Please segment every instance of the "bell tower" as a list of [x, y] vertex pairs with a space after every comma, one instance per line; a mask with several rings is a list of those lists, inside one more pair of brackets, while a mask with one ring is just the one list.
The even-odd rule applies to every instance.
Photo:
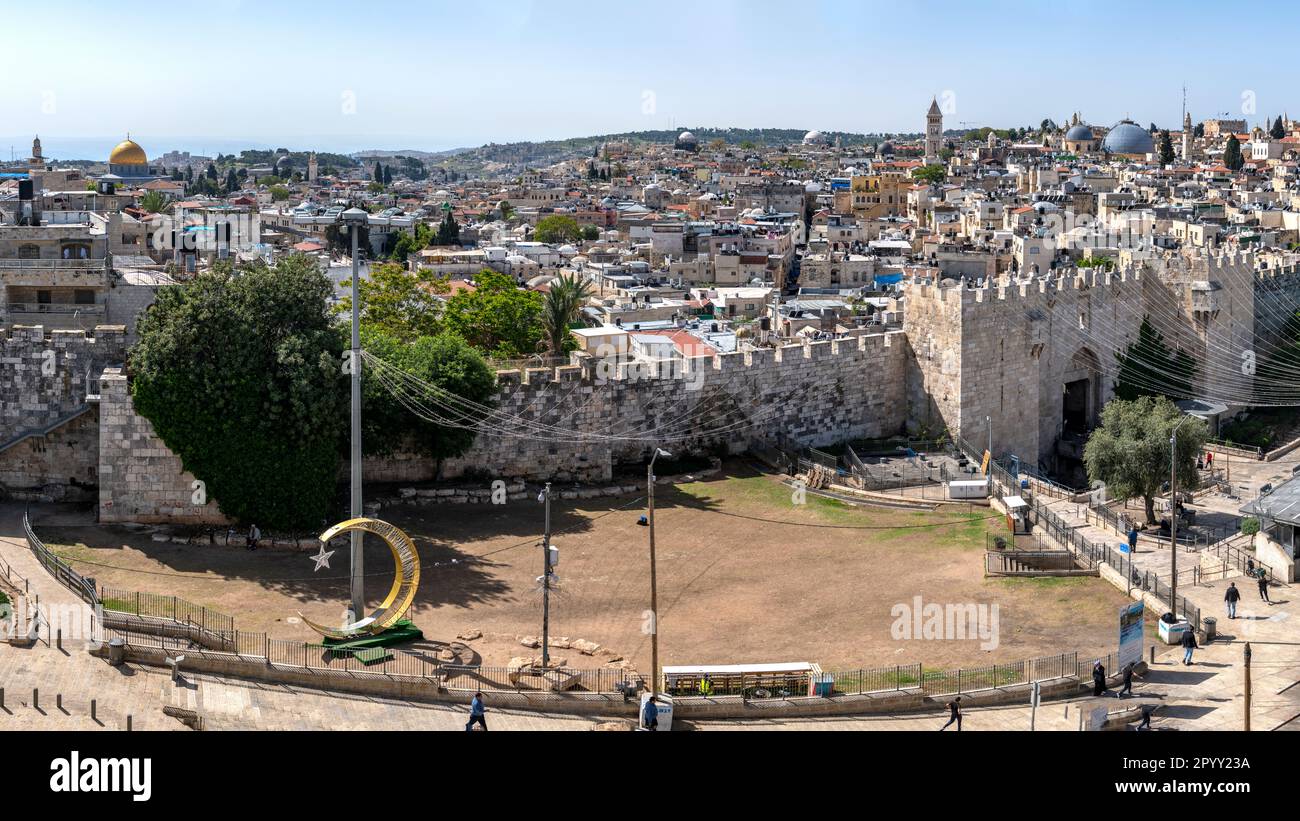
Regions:
[[926, 115], [925, 146], [924, 152], [926, 164], [934, 164], [939, 162], [943, 129], [943, 117], [942, 112], [937, 104], [937, 99], [932, 98], [932, 103]]

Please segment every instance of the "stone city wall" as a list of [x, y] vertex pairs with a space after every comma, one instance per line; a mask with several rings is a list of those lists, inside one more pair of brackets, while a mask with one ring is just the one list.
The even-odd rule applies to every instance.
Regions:
[[76, 500], [90, 493], [97, 481], [97, 442], [95, 396], [98, 392], [98, 376], [107, 365], [120, 363], [125, 359], [126, 333], [122, 326], [99, 326], [92, 331], [72, 330], [47, 330], [40, 326], [15, 326], [6, 333], [0, 329], [0, 496], [28, 500]]
[[228, 520], [223, 516], [214, 500], [199, 505], [195, 500], [194, 476], [183, 469], [181, 461], [157, 436], [151, 423], [134, 411], [126, 377], [119, 368], [109, 368], [101, 378], [99, 449], [99, 518], [101, 522], [177, 523], [194, 524], [226, 524]]
[[[655, 444], [676, 452], [742, 452], [752, 443], [786, 441], [822, 447], [849, 439], [888, 436], [902, 431], [906, 416], [904, 381], [907, 347], [901, 331], [884, 334], [660, 363], [631, 361], [588, 360], [576, 366], [499, 372], [498, 415], [465, 456], [443, 461], [441, 479], [468, 477], [591, 482], [609, 481], [617, 464], [641, 461]], [[149, 422], [134, 413], [123, 374], [113, 369], [103, 376], [99, 456], [101, 521], [200, 523], [223, 521], [214, 503], [195, 505], [191, 499], [193, 478], [156, 436]], [[366, 483], [427, 481], [435, 478], [435, 461], [406, 453], [380, 459], [366, 459]]]

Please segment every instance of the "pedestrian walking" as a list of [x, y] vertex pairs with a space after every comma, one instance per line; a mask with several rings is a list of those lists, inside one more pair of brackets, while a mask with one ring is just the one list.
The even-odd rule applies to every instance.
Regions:
[[1093, 696], [1102, 696], [1107, 691], [1106, 682], [1106, 671], [1104, 666], [1100, 660], [1096, 660], [1092, 670], [1093, 686]]
[[1185, 653], [1183, 663], [1185, 665], [1192, 665], [1193, 651], [1198, 648], [1194, 630], [1189, 626], [1185, 630], [1181, 639], [1181, 643]]
[[1158, 705], [1150, 704], [1146, 704], [1141, 707], [1142, 720], [1136, 728], [1138, 731], [1151, 729], [1151, 718]]
[[645, 729], [649, 731], [657, 731], [658, 722], [657, 718], [658, 714], [658, 709], [655, 698], [652, 694], [647, 700], [642, 715], [642, 722]]
[[1227, 606], [1227, 611], [1230, 619], [1235, 619], [1237, 604], [1240, 599], [1240, 591], [1236, 588], [1235, 582], [1231, 582], [1225, 593], [1224, 600]]
[[1123, 685], [1116, 697], [1122, 698], [1126, 695], [1132, 695], [1132, 687], [1135, 664], [1132, 661], [1123, 668]]
[[471, 702], [470, 709], [470, 715], [465, 727], [467, 732], [472, 731], [474, 725], [478, 724], [484, 732], [488, 730], [485, 720], [485, 708], [481, 692], [476, 692]]
[[253, 551], [257, 549], [261, 536], [261, 532], [255, 523], [251, 525], [246, 538], [246, 545], [248, 550]]
[[957, 731], [960, 732], [962, 727], [961, 697], [957, 696], [953, 700], [949, 702], [947, 706], [950, 711], [950, 717], [947, 723], [940, 728], [940, 732], [946, 729], [955, 722], [957, 726]]
[[1213, 453], [1207, 451], [1205, 455], [1205, 463], [1207, 469], [1212, 468], [1212, 465], [1214, 457]]
[[1131, 554], [1136, 553], [1136, 549], [1137, 547], [1139, 534], [1136, 525], [1132, 525], [1128, 533], [1128, 542]]
[[1259, 573], [1257, 581], [1260, 598], [1271, 605], [1272, 603], [1270, 599], [1268, 590], [1269, 586], [1269, 582], [1267, 577], [1264, 573]]

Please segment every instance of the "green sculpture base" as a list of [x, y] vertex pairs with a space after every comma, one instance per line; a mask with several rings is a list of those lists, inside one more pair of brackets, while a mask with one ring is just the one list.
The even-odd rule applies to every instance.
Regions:
[[351, 656], [367, 664], [382, 662], [393, 656], [385, 648], [424, 639], [423, 632], [409, 620], [404, 619], [399, 621], [392, 627], [378, 634], [341, 639], [325, 638], [321, 646], [334, 657]]

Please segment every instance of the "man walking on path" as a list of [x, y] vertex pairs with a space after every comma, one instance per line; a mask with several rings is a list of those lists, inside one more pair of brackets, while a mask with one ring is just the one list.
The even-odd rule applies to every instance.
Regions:
[[960, 732], [962, 727], [961, 697], [957, 696], [947, 705], [950, 711], [950, 718], [946, 724], [940, 728], [940, 732], [944, 730], [955, 722], [957, 726], [957, 731]]
[[250, 527], [247, 537], [247, 550], [254, 551], [257, 549], [261, 536], [260, 530], [254, 522]]
[[470, 711], [470, 716], [465, 728], [467, 732], [471, 732], [475, 723], [479, 724], [484, 732], [488, 730], [485, 720], [485, 709], [481, 692], [476, 692], [471, 702]]
[[1235, 582], [1229, 584], [1229, 586], [1225, 592], [1224, 600], [1227, 605], [1227, 611], [1230, 619], [1235, 619], [1237, 604], [1240, 599], [1240, 592], [1235, 586]]
[[1194, 630], [1189, 626], [1184, 632], [1181, 640], [1181, 644], [1185, 652], [1183, 663], [1185, 665], [1192, 665], [1193, 652], [1198, 646], [1196, 639]]
[[1128, 533], [1128, 541], [1130, 550], [1130, 554], [1136, 553], [1139, 534], [1136, 525], [1132, 525]]
[[1094, 663], [1092, 675], [1094, 686], [1093, 696], [1102, 696], [1106, 691], [1106, 671], [1101, 661], [1097, 659]]
[[1261, 573], [1258, 577], [1258, 587], [1261, 600], [1265, 601], [1271, 605], [1272, 603], [1268, 594], [1269, 582], [1267, 576]]
[[1135, 664], [1131, 662], [1123, 668], [1123, 684], [1122, 688], [1116, 696], [1120, 698], [1132, 694], [1132, 687]]

